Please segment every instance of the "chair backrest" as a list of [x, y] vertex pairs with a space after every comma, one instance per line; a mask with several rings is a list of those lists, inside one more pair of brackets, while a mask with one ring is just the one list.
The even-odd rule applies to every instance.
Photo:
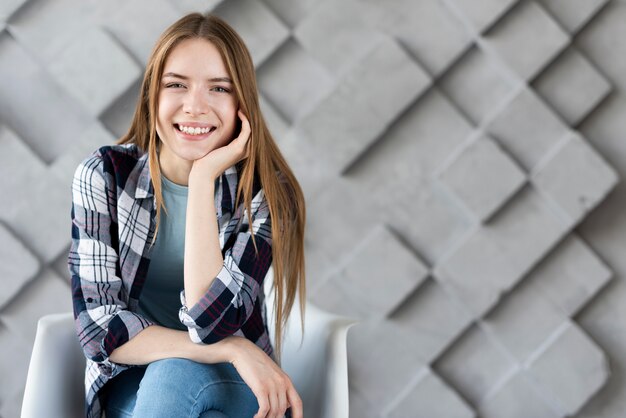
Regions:
[[39, 320], [28, 372], [21, 414], [22, 418], [49, 417], [79, 417], [84, 415], [84, 380], [85, 358], [76, 336], [74, 325], [73, 314], [69, 312], [60, 314], [47, 315]]
[[[346, 342], [347, 330], [354, 322], [323, 311], [307, 302], [305, 312], [305, 335], [302, 339], [301, 318], [297, 300], [287, 324], [283, 346], [282, 367], [289, 374], [303, 401], [306, 417], [335, 418], [348, 418], [348, 384]], [[51, 417], [78, 417], [84, 414], [84, 378], [85, 358], [76, 337], [72, 312], [44, 316], [39, 321], [28, 373], [22, 408], [22, 418]], [[266, 283], [268, 318], [273, 318], [273, 295], [270, 291], [271, 277]], [[273, 320], [268, 324], [272, 338], [274, 334]]]

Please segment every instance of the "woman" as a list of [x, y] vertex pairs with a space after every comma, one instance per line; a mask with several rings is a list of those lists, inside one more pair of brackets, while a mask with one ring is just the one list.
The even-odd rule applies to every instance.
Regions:
[[[131, 127], [117, 145], [102, 147], [77, 167], [73, 182], [72, 239], [69, 260], [77, 334], [87, 358], [86, 379], [87, 417], [125, 417], [281, 417], [290, 410], [294, 417], [302, 417], [302, 403], [291, 382], [279, 366], [282, 332], [298, 291], [303, 310], [304, 292], [304, 199], [298, 183], [273, 140], [261, 115], [252, 60], [241, 38], [222, 20], [211, 15], [191, 14], [178, 20], [161, 35], [149, 59]], [[263, 281], [272, 262], [274, 271], [275, 349], [270, 342], [264, 303]]]

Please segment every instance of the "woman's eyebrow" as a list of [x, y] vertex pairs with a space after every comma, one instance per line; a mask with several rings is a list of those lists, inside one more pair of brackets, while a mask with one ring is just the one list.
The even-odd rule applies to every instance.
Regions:
[[[183, 80], [187, 80], [190, 78], [189, 77], [175, 73], [171, 72], [169, 72], [164, 74], [163, 73], [163, 77], [169, 77], [178, 78]], [[233, 83], [231, 79], [228, 77], [216, 77], [212, 78], [209, 78], [208, 81], [213, 82], [222, 82]]]

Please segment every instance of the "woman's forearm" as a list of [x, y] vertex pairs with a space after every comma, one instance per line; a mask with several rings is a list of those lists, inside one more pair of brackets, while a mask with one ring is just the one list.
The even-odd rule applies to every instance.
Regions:
[[190, 176], [186, 218], [184, 265], [184, 283], [187, 306], [190, 307], [196, 304], [206, 292], [214, 279], [221, 269], [224, 261], [221, 252], [219, 241], [219, 234], [215, 209], [214, 187], [214, 179], [209, 176], [197, 177]]
[[232, 361], [231, 352], [226, 346], [230, 343], [228, 338], [216, 343], [207, 345], [196, 344], [191, 341], [187, 332], [171, 329], [157, 325], [153, 325], [146, 328], [124, 344], [114, 350], [109, 357], [112, 362], [133, 365], [142, 365], [166, 358], [184, 358], [208, 364]]

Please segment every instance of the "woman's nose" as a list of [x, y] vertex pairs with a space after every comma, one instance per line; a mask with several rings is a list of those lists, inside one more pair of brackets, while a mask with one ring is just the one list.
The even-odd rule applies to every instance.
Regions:
[[192, 89], [185, 95], [185, 99], [183, 105], [183, 111], [191, 115], [195, 115], [206, 114], [209, 110], [209, 105], [208, 100], [204, 92], [200, 89]]

